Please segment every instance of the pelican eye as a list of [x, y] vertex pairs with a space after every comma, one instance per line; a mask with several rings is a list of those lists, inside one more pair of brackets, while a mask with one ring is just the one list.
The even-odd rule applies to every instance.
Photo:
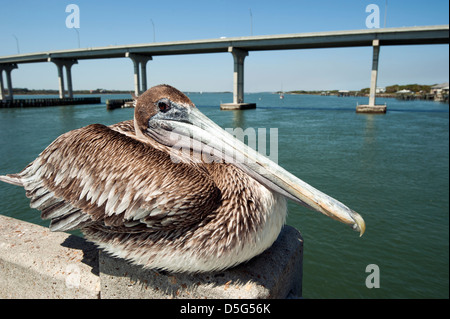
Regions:
[[170, 110], [171, 106], [170, 101], [167, 99], [163, 99], [161, 100], [160, 100], [156, 103], [160, 111], [164, 113]]

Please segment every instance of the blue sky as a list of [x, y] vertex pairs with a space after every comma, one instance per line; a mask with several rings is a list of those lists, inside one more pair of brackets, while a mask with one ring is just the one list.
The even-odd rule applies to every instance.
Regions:
[[[380, 7], [380, 24], [383, 28], [387, 2], [386, 27], [416, 26], [449, 24], [449, 2], [445, 0], [412, 1], [382, 0], [253, 1], [247, 0], [167, 1], [45, 0], [24, 0], [10, 1], [0, 0], [0, 56], [25, 53], [78, 48], [77, 31], [66, 27], [66, 6], [72, 3], [80, 7], [80, 26], [78, 30], [81, 48], [115, 45], [135, 44], [153, 42], [153, 22], [155, 26], [155, 40], [159, 42], [240, 36], [297, 33], [306, 32], [366, 29], [366, 5], [375, 4]], [[245, 92], [284, 90], [314, 90], [347, 89], [354, 90], [369, 86], [372, 50], [365, 48], [351, 48], [250, 52], [245, 61]], [[166, 82], [186, 91], [232, 91], [233, 60], [230, 53], [216, 54], [188, 55], [157, 57], [147, 63], [148, 86]], [[430, 45], [426, 46], [409, 46], [381, 47], [378, 86], [415, 83], [428, 84], [447, 82], [449, 77], [449, 45]], [[74, 89], [91, 89], [100, 88], [133, 90], [133, 67], [130, 59], [110, 59], [81, 61], [72, 68]], [[53, 63], [20, 64], [18, 69], [13, 71], [13, 86], [18, 87], [57, 89], [58, 85], [56, 68]]]

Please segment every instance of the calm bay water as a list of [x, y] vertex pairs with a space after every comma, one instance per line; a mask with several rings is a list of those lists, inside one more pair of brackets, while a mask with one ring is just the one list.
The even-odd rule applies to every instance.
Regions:
[[[389, 105], [386, 115], [363, 115], [355, 113], [356, 104], [367, 104], [367, 98], [345, 98], [302, 95], [286, 95], [282, 101], [277, 95], [266, 93], [245, 95], [246, 102], [257, 102], [257, 109], [242, 111], [219, 111], [219, 103], [232, 101], [231, 94], [206, 93], [202, 94], [191, 93], [189, 96], [202, 112], [224, 128], [274, 128], [278, 128], [278, 160], [279, 164], [308, 183], [343, 202], [363, 216], [367, 226], [366, 233], [361, 238], [347, 226], [292, 203], [289, 204], [288, 223], [301, 231], [304, 239], [303, 297], [308, 298], [449, 298], [449, 105], [422, 101], [399, 101], [392, 99], [377, 99], [377, 103]], [[133, 109], [119, 109], [108, 112], [103, 104], [42, 108], [16, 109], [0, 109], [0, 174], [19, 172], [58, 136], [70, 130], [94, 123], [110, 124], [133, 118]], [[38, 212], [29, 208], [29, 202], [21, 188], [0, 183], [0, 214], [6, 215], [47, 226], [49, 222], [40, 220]], [[365, 282], [367, 276], [366, 267], [371, 264], [378, 265], [380, 272], [380, 288], [367, 289]], [[102, 101], [111, 98], [130, 98], [126, 95], [102, 96]]]

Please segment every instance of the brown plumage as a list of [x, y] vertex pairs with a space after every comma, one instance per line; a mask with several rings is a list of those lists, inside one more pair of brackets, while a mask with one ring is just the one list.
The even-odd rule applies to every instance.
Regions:
[[[160, 268], [175, 271], [207, 271], [224, 269], [248, 260], [271, 246], [285, 221], [286, 211], [285, 193], [270, 182], [256, 174], [249, 173], [242, 165], [227, 162], [220, 156], [211, 162], [203, 162], [192, 158], [196, 147], [187, 153], [173, 152], [174, 143], [168, 134], [176, 131], [171, 125], [178, 123], [188, 126], [194, 122], [195, 106], [184, 94], [167, 85], [160, 85], [145, 92], [137, 101], [134, 119], [109, 126], [94, 124], [61, 135], [19, 174], [0, 176], [0, 180], [24, 187], [33, 207], [41, 211], [41, 218], [50, 220], [50, 229], [54, 231], [81, 229], [87, 238], [114, 255], [124, 258], [148, 268]], [[305, 201], [306, 206], [321, 210], [312, 204]], [[208, 129], [211, 123], [205, 122]]]

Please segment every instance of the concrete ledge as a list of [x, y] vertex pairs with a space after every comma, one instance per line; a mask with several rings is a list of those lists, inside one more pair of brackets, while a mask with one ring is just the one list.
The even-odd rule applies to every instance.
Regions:
[[223, 103], [220, 105], [220, 109], [223, 110], [236, 110], [255, 109], [256, 107], [256, 103]]
[[246, 263], [222, 272], [199, 274], [180, 274], [151, 270], [145, 270], [138, 266], [132, 265], [122, 259], [114, 258], [103, 252], [99, 252], [93, 244], [80, 237], [64, 233], [54, 233], [43, 227], [0, 215], [0, 298], [185, 298], [206, 298], [210, 299], [227, 298], [231, 299], [242, 298], [296, 298], [302, 295], [302, 273], [303, 241], [299, 232], [293, 227], [285, 226], [277, 240], [270, 249]]
[[0, 215], [0, 298], [99, 298], [100, 289], [100, 282], [98, 274], [98, 252], [95, 246], [80, 237], [64, 233], [53, 233], [47, 228]]
[[246, 263], [222, 272], [192, 274], [160, 272], [153, 270], [145, 270], [138, 266], [131, 265], [122, 259], [113, 258], [104, 252], [100, 252], [100, 271], [102, 298], [156, 298], [160, 299], [167, 298], [235, 299], [296, 298], [301, 297], [302, 291], [302, 269], [303, 241], [299, 232], [293, 227], [285, 226], [276, 241], [270, 249]]
[[386, 105], [376, 105], [372, 106], [368, 105], [357, 105], [356, 110], [357, 113], [380, 114], [386, 113], [387, 107]]

